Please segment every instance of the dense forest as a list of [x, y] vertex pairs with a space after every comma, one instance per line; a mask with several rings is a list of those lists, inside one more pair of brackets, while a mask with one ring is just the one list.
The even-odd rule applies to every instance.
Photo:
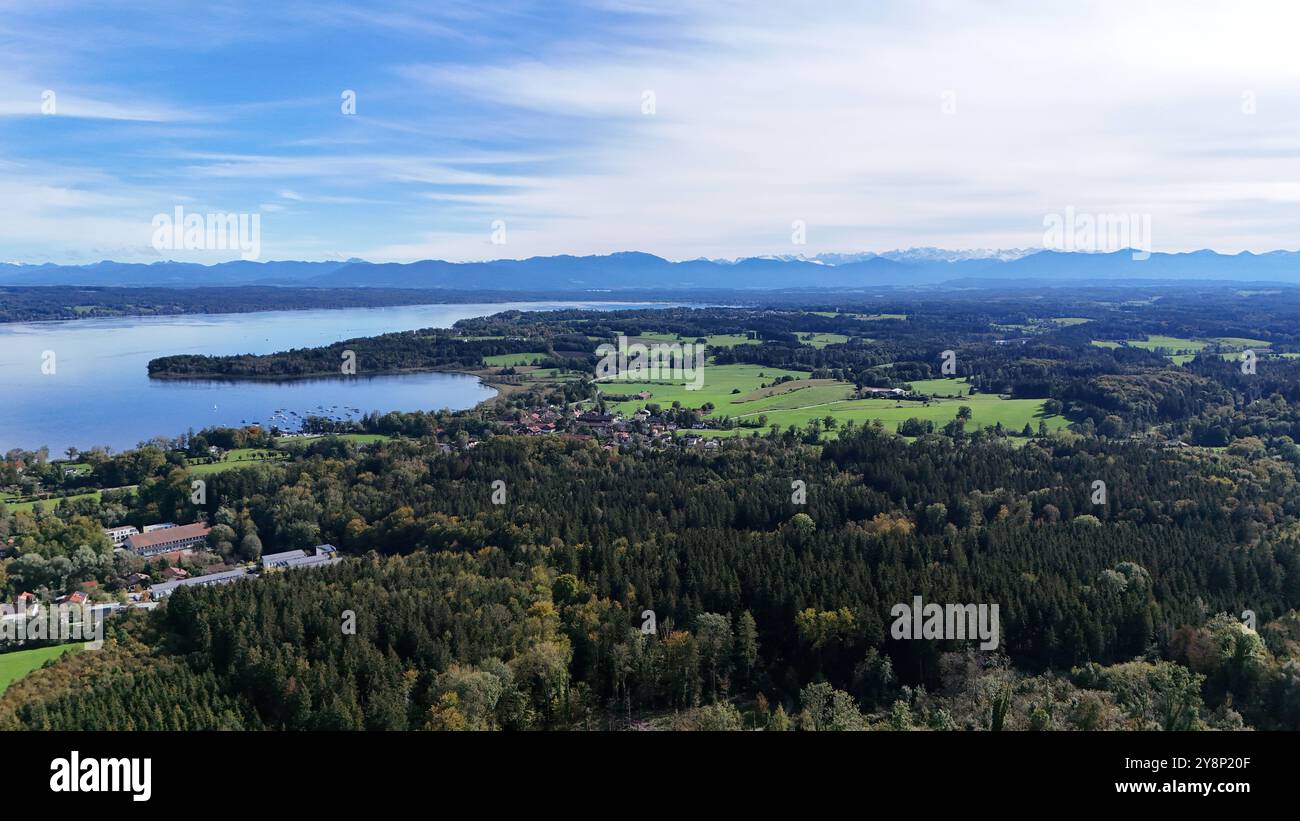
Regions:
[[[51, 481], [104, 490], [98, 496], [0, 511], [0, 538], [14, 538], [16, 551], [0, 563], [3, 590], [52, 590], [134, 569], [99, 536], [100, 526], [202, 519], [214, 524], [211, 550], [228, 560], [331, 543], [347, 557], [341, 564], [208, 588], [180, 588], [159, 609], [114, 617], [104, 651], [72, 654], [19, 682], [0, 697], [0, 727], [44, 729], [874, 729], [1300, 729], [1300, 417], [1300, 335], [1292, 327], [1294, 294], [1164, 294], [1119, 300], [1046, 293], [1035, 302], [940, 297], [833, 306], [500, 313], [443, 330], [396, 334], [261, 357], [175, 357], [154, 362], [159, 372], [259, 377], [334, 369], [344, 348], [375, 368], [488, 367], [487, 357], [527, 354], [546, 376], [474, 412], [370, 414], [354, 425], [371, 438], [279, 439], [260, 429], [208, 429], [120, 454], [82, 453], [83, 474], [59, 478], [40, 453], [8, 454], [0, 484]], [[617, 404], [585, 379], [559, 379], [595, 368], [594, 342], [652, 335], [683, 340], [731, 338], [711, 363], [793, 369], [849, 390], [959, 379], [977, 394], [1034, 400], [1063, 427], [965, 426], [962, 413], [942, 425], [827, 422], [757, 428], [702, 449], [651, 436], [638, 421], [624, 440], [594, 438], [575, 413]], [[919, 597], [928, 602], [998, 605], [1001, 629], [995, 650], [956, 638], [897, 637], [892, 610]], [[194, 505], [190, 484], [212, 448], [273, 450], [276, 458], [205, 476], [206, 499]], [[702, 428], [700, 409], [653, 405], [662, 422]], [[538, 412], [568, 419], [550, 435], [522, 435]], [[943, 351], [956, 351], [956, 374], [942, 372]]]
[[[229, 472], [213, 483], [211, 516], [251, 527], [271, 551], [331, 542], [357, 557], [339, 566], [210, 589], [179, 591], [159, 612], [114, 623], [115, 638], [93, 683], [37, 690], [41, 675], [4, 696], [6, 720], [26, 727], [503, 727], [618, 726], [663, 715], [686, 725], [738, 724], [984, 726], [995, 716], [1003, 727], [1146, 727], [1167, 720], [1161, 700], [1187, 699], [1173, 726], [1295, 727], [1300, 717], [1300, 679], [1295, 480], [1289, 465], [1255, 465], [1231, 454], [1191, 456], [1067, 435], [1016, 448], [992, 437], [907, 440], [864, 426], [817, 450], [781, 436], [734, 442], [711, 456], [672, 450], [613, 456], [590, 443], [496, 437], [465, 453], [445, 453], [430, 441], [400, 440], [363, 447], [322, 439], [292, 462]], [[979, 656], [959, 642], [891, 640], [889, 609], [918, 595], [934, 601], [997, 602], [1003, 610], [1000, 651]], [[1098, 507], [1088, 497], [1092, 476], [1109, 482], [1111, 502]], [[189, 477], [175, 470], [164, 481], [183, 499]], [[809, 487], [805, 506], [790, 502], [794, 478]], [[1233, 614], [1254, 611], [1261, 630], [1247, 631]], [[505, 481], [507, 503], [492, 504], [495, 480]], [[31, 525], [21, 512], [5, 522], [18, 532]], [[642, 634], [645, 610], [655, 614], [653, 635]]]

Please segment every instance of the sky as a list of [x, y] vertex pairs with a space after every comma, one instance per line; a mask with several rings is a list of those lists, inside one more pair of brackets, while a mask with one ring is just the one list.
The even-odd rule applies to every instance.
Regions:
[[622, 0], [522, 2], [242, 2], [0, 2], [0, 262], [187, 261], [212, 263], [241, 257], [241, 250], [158, 246], [157, 215], [256, 214], [260, 259], [472, 260], [639, 250], [677, 259], [873, 251], [930, 246], [958, 248], [1042, 248], [1052, 215], [1142, 216], [1148, 246], [1159, 251], [1296, 249], [1300, 210], [1300, 3], [1136, 0], [1056, 3], [919, 0], [827, 3]]

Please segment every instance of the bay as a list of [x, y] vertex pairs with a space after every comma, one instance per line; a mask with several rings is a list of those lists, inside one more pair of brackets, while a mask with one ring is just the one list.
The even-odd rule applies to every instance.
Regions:
[[380, 308], [86, 319], [72, 321], [0, 324], [0, 450], [49, 448], [52, 457], [62, 457], [66, 448], [110, 447], [119, 451], [156, 437], [173, 437], [208, 426], [270, 422], [277, 411], [290, 421], [310, 413], [355, 418], [370, 411], [463, 410], [493, 396], [494, 391], [469, 374], [428, 373], [266, 382], [149, 379], [147, 361], [165, 355], [192, 353], [213, 355], [262, 354], [397, 331], [450, 326], [459, 320], [510, 310], [548, 310], [575, 308], [612, 310], [652, 306], [628, 303], [533, 302], [407, 306]]

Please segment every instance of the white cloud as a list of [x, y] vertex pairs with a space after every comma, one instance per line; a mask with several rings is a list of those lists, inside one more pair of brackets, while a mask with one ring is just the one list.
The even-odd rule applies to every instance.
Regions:
[[[640, 248], [678, 257], [834, 250], [939, 244], [956, 247], [1034, 245], [1041, 239], [1043, 215], [1071, 205], [1084, 210], [1151, 213], [1157, 249], [1242, 248], [1240, 228], [1201, 215], [1204, 203], [1291, 202], [1290, 191], [1270, 182], [1300, 172], [1299, 157], [1254, 156], [1255, 146], [1294, 145], [1300, 126], [1288, 99], [1300, 73], [1289, 38], [1300, 9], [1282, 2], [1221, 6], [1209, 3], [1113, 2], [1071, 4], [1069, 11], [1019, 2], [993, 6], [932, 2], [896, 6], [885, 16], [808, 17], [775, 9], [696, 17], [678, 49], [552, 56], [490, 66], [412, 67], [404, 72], [436, 93], [453, 93], [563, 124], [573, 139], [568, 163], [508, 192], [479, 194], [464, 204], [521, 223], [510, 235], [511, 256]], [[485, 258], [500, 252], [477, 235], [430, 234], [426, 242], [380, 247], [374, 253]], [[790, 246], [790, 223], [799, 218], [808, 224], [808, 246]], [[656, 92], [656, 114], [640, 114], [642, 90]], [[1242, 93], [1257, 94], [1257, 114], [1242, 113]], [[944, 92], [951, 92], [956, 113], [943, 113]], [[1211, 146], [1228, 154], [1212, 159], [1198, 155]]]
[[[460, 2], [429, 16], [418, 3], [402, 4], [366, 28], [398, 40], [404, 32], [456, 41], [435, 63], [378, 67], [387, 83], [370, 83], [355, 117], [339, 116], [334, 82], [321, 80], [323, 89], [275, 88], [269, 101], [194, 98], [193, 111], [102, 85], [53, 84], [61, 115], [128, 121], [113, 132], [135, 131], [126, 151], [154, 164], [134, 174], [113, 149], [75, 169], [14, 166], [1, 182], [0, 250], [40, 257], [42, 248], [134, 247], [135, 225], [181, 202], [228, 211], [261, 206], [278, 217], [264, 236], [264, 258], [334, 253], [381, 260], [474, 259], [637, 249], [682, 258], [872, 250], [912, 246], [1025, 247], [1041, 243], [1043, 215], [1065, 210], [1150, 213], [1156, 250], [1291, 248], [1300, 205], [1300, 109], [1295, 104], [1300, 68], [1292, 42], [1300, 6], [1280, 0], [1215, 3], [1198, 0], [1081, 0], [1065, 7], [1017, 0], [994, 3], [916, 0], [816, 7], [773, 2], [648, 3], [641, 0], [597, 0], [598, 10], [617, 10], [617, 25], [551, 33], [549, 44], [516, 51], [489, 42], [482, 7]], [[0, 118], [20, 126], [40, 111], [41, 77], [77, 76], [50, 70], [42, 54], [0, 56]], [[364, 25], [349, 12], [296, 4], [280, 14], [303, 17], [297, 36]], [[492, 245], [490, 224], [499, 218], [509, 225], [507, 246]], [[789, 242], [795, 219], [807, 224], [807, 246]], [[155, 35], [126, 31], [124, 41], [144, 48]], [[646, 89], [655, 94], [655, 114], [641, 113]], [[0, 147], [0, 162], [15, 157], [13, 142]], [[93, 77], [93, 62], [82, 52], [82, 75]], [[25, 143], [24, 157], [39, 156], [43, 146]], [[177, 40], [207, 48], [191, 31]]]

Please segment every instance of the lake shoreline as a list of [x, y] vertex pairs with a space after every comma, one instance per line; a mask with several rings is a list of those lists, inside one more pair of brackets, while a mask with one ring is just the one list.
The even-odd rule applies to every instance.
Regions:
[[495, 373], [498, 369], [465, 362], [424, 363], [422, 369], [361, 372], [362, 379], [339, 379], [340, 372], [267, 375], [251, 379], [239, 374], [207, 373], [201, 362], [195, 362], [202, 374], [148, 374], [148, 362], [163, 356], [258, 356], [405, 331], [452, 328], [457, 321], [505, 311], [600, 310], [648, 309], [646, 304], [585, 301], [581, 303], [529, 302], [464, 303], [370, 308], [148, 316], [140, 319], [100, 318], [0, 324], [0, 372], [6, 374], [5, 402], [0, 402], [0, 449], [88, 450], [97, 446], [125, 450], [149, 441], [207, 427], [274, 426], [295, 429], [302, 416], [279, 417], [283, 409], [358, 419], [366, 414], [396, 411], [471, 410], [519, 392], [519, 380]]

